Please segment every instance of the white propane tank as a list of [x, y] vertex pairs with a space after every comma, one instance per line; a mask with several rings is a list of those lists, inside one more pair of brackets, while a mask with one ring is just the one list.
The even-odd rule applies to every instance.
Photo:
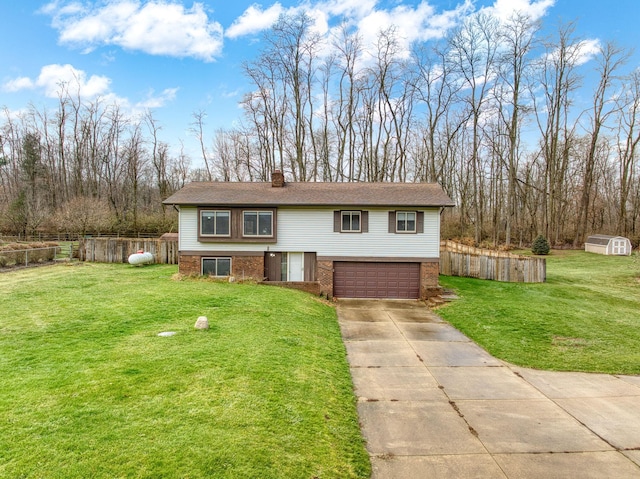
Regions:
[[144, 252], [140, 249], [138, 252], [130, 255], [127, 261], [132, 265], [141, 265], [151, 263], [155, 260], [154, 259], [153, 254], [148, 252]]

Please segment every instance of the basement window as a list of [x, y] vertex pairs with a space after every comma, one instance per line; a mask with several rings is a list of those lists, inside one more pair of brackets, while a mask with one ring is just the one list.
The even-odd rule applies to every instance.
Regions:
[[231, 258], [217, 257], [212, 258], [202, 258], [202, 275], [211, 276], [222, 277], [231, 276]]

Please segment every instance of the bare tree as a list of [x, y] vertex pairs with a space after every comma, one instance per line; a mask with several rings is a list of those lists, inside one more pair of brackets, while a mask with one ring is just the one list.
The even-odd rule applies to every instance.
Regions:
[[418, 73], [415, 86], [417, 99], [425, 108], [424, 126], [422, 133], [424, 152], [418, 163], [416, 174], [419, 180], [433, 182], [445, 182], [445, 171], [452, 167], [446, 163], [451, 159], [448, 154], [442, 155], [443, 148], [448, 142], [445, 135], [448, 112], [453, 109], [455, 98], [461, 84], [454, 82], [452, 78], [451, 63], [446, 60], [446, 53], [436, 48], [431, 52], [421, 47], [414, 52], [415, 63]]
[[[542, 205], [541, 232], [554, 243], [559, 242], [562, 225], [562, 211], [566, 206], [566, 184], [568, 177], [570, 158], [570, 149], [572, 145], [575, 125], [569, 124], [573, 92], [579, 87], [581, 79], [576, 70], [581, 52], [581, 43], [573, 37], [575, 25], [570, 24], [559, 28], [557, 42], [546, 42], [545, 47], [545, 54], [538, 64], [538, 81], [539, 89], [534, 90], [533, 95], [538, 126], [540, 132], [541, 154], [540, 159], [543, 163], [544, 193], [542, 197]], [[538, 92], [542, 98], [538, 100]]]
[[353, 181], [355, 177], [356, 159], [356, 112], [360, 106], [361, 96], [359, 86], [361, 79], [357, 66], [361, 59], [362, 53], [361, 39], [357, 33], [349, 33], [347, 27], [343, 26], [340, 30], [339, 36], [333, 40], [333, 46], [337, 51], [336, 57], [339, 70], [338, 92], [333, 115], [336, 130], [337, 148], [335, 162], [336, 178], [349, 181]]
[[193, 122], [191, 126], [191, 130], [194, 134], [199, 142], [200, 150], [203, 162], [204, 163], [207, 176], [206, 180], [211, 182], [213, 178], [212, 171], [212, 165], [210, 165], [210, 159], [205, 146], [204, 121], [206, 114], [202, 110], [193, 113]]
[[505, 221], [505, 241], [506, 245], [511, 245], [513, 223], [517, 222], [518, 206], [517, 192], [519, 183], [517, 177], [521, 151], [521, 134], [523, 118], [529, 111], [524, 95], [531, 87], [525, 84], [531, 77], [531, 67], [529, 56], [534, 46], [535, 36], [540, 26], [528, 17], [518, 13], [513, 15], [500, 26], [500, 35], [501, 51], [499, 65], [500, 82], [496, 89], [499, 115], [504, 127], [504, 133], [507, 139], [505, 164], [507, 172], [507, 209]]
[[143, 120], [151, 136], [150, 140], [151, 148], [151, 163], [153, 168], [156, 186], [159, 194], [160, 204], [162, 204], [162, 210], [165, 214], [165, 206], [161, 203], [173, 192], [167, 177], [169, 157], [169, 145], [159, 139], [159, 133], [161, 129], [154, 117], [151, 111], [146, 111], [143, 117]]
[[451, 67], [460, 77], [462, 84], [460, 92], [466, 105], [471, 131], [471, 143], [469, 162], [473, 182], [474, 212], [474, 230], [476, 243], [482, 239], [485, 212], [484, 207], [485, 185], [481, 152], [482, 126], [482, 116], [489, 101], [489, 91], [497, 75], [498, 29], [498, 23], [494, 18], [482, 13], [470, 16], [449, 40], [449, 61], [452, 62]]
[[619, 169], [619, 190], [617, 224], [617, 228], [620, 233], [626, 235], [632, 230], [628, 220], [628, 204], [631, 198], [630, 194], [635, 180], [635, 173], [637, 166], [637, 153], [640, 140], [640, 70], [634, 70], [625, 80], [626, 88], [617, 100], [618, 119], [617, 124], [617, 142]]
[[596, 164], [598, 149], [602, 131], [608, 119], [616, 110], [616, 103], [609, 97], [611, 89], [615, 86], [617, 79], [616, 75], [618, 70], [628, 58], [628, 53], [611, 43], [607, 43], [599, 48], [598, 57], [598, 65], [599, 81], [593, 96], [593, 105], [587, 113], [590, 123], [587, 133], [589, 137], [589, 146], [584, 159], [581, 200], [579, 204], [577, 226], [574, 241], [574, 246], [582, 244], [585, 236], [593, 193], [594, 173]]

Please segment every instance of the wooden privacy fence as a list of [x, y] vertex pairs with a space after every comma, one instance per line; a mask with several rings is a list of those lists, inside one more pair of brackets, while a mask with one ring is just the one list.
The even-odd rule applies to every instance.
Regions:
[[440, 252], [440, 273], [444, 275], [468, 277], [509, 282], [539, 283], [546, 281], [546, 258], [531, 257], [496, 251], [476, 248], [449, 241], [442, 241]]
[[149, 239], [137, 238], [100, 238], [85, 238], [80, 240], [79, 253], [79, 257], [81, 261], [112, 263], [127, 263], [130, 255], [140, 250], [154, 254], [155, 263], [170, 264], [178, 264], [178, 242], [174, 240]]

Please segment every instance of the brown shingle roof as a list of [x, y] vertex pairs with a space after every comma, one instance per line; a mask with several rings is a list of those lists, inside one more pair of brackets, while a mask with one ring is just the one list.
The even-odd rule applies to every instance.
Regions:
[[187, 185], [164, 201], [164, 204], [182, 205], [259, 206], [337, 206], [424, 207], [456, 206], [437, 183], [345, 183], [313, 182], [287, 182], [284, 187], [272, 187], [271, 182], [257, 183], [221, 182], [194, 182]]

